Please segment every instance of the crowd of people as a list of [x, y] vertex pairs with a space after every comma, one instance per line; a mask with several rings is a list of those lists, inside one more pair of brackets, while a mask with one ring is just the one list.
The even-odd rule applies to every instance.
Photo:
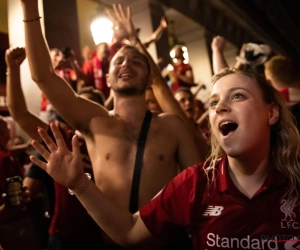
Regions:
[[[49, 49], [41, 28], [37, 1], [21, 0], [25, 34], [25, 47], [8, 48], [5, 56], [7, 67], [7, 100], [10, 116], [32, 139], [29, 146], [33, 155], [22, 157], [8, 143], [10, 139], [9, 130], [4, 117], [0, 119], [0, 249], [47, 249], [52, 250], [113, 249], [291, 249], [300, 239], [300, 230], [297, 219], [300, 215], [300, 194], [299, 139], [300, 115], [298, 106], [300, 101], [299, 66], [285, 55], [272, 56], [269, 45], [244, 44], [233, 68], [229, 66], [224, 55], [227, 41], [224, 37], [216, 36], [212, 42], [213, 71], [212, 88], [207, 102], [200, 102], [190, 88], [196, 86], [191, 65], [185, 63], [182, 47], [174, 47], [176, 60], [166, 79], [147, 50], [150, 43], [159, 39], [168, 24], [163, 17], [159, 26], [148, 41], [140, 41], [137, 30], [132, 22], [130, 8], [117, 3], [109, 14], [114, 26], [114, 39], [111, 44], [99, 43], [92, 56], [86, 56], [82, 66], [76, 61], [74, 52], [67, 47], [63, 52], [55, 48]], [[28, 110], [21, 83], [20, 66], [27, 56], [31, 77], [43, 93], [40, 114], [34, 114]], [[21, 177], [22, 187], [13, 194], [7, 188], [8, 178]], [[16, 205], [10, 203], [18, 198], [20, 202]], [[259, 51], [260, 57], [252, 56]]]

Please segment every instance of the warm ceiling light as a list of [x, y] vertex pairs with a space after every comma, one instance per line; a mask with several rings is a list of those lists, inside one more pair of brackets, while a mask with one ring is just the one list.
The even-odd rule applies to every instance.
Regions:
[[109, 19], [105, 18], [101, 18], [94, 20], [90, 27], [91, 29], [93, 39], [96, 45], [103, 42], [110, 44], [112, 40], [113, 34], [114, 33], [112, 28], [113, 26], [113, 24]]

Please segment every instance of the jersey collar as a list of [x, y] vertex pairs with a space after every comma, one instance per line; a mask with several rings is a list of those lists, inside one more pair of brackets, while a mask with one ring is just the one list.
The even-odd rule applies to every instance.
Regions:
[[[229, 174], [228, 167], [227, 155], [224, 155], [219, 162], [217, 167], [218, 171], [218, 188], [220, 192], [224, 192], [229, 189], [231, 185], [234, 185], [231, 179]], [[279, 170], [275, 169], [272, 165], [264, 183], [261, 188], [261, 189], [265, 190], [271, 186], [272, 185], [280, 185], [286, 182], [286, 179]]]

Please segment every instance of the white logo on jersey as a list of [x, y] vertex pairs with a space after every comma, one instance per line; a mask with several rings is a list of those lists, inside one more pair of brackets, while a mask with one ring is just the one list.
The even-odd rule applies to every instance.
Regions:
[[282, 199], [284, 200], [281, 200], [282, 205], [280, 206], [280, 210], [285, 214], [285, 218], [281, 221], [294, 221], [296, 216], [294, 212], [293, 211], [295, 207], [296, 203], [296, 199], [292, 199], [288, 201], [289, 200]]
[[222, 213], [220, 212], [225, 208], [222, 206], [208, 206], [206, 210], [203, 214], [203, 216], [218, 216]]
[[[257, 238], [253, 238], [248, 235], [244, 237], [240, 238], [235, 238], [223, 237], [217, 234], [212, 233], [208, 233], [207, 236], [206, 245], [214, 249], [254, 249], [277, 250], [284, 250], [282, 249], [289, 250], [300, 249], [300, 241], [297, 236], [287, 235], [277, 235], [273, 237], [269, 238], [263, 238], [265, 237]], [[207, 250], [211, 248], [205, 248]]]
[[281, 228], [285, 228], [288, 229], [292, 228], [295, 229], [299, 229], [300, 227], [299, 223], [296, 220], [295, 222], [296, 216], [296, 215], [294, 211], [296, 204], [296, 199], [287, 200], [283, 199], [282, 201], [281, 199], [282, 206], [281, 204], [280, 209], [284, 214], [284, 219], [281, 219]]

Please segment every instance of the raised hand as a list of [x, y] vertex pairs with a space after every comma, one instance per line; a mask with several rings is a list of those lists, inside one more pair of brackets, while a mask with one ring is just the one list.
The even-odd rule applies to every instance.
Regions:
[[33, 156], [30, 156], [31, 161], [43, 169], [57, 182], [64, 186], [72, 189], [76, 187], [81, 180], [85, 178], [83, 163], [81, 157], [78, 140], [76, 134], [72, 139], [72, 146], [73, 152], [69, 151], [62, 136], [60, 132], [54, 123], [50, 123], [50, 127], [53, 133], [56, 143], [52, 140], [45, 130], [41, 128], [38, 129], [38, 132], [46, 145], [48, 146], [49, 151], [41, 144], [34, 140], [32, 142], [33, 147], [37, 150], [46, 161], [46, 163], [40, 160]]
[[160, 26], [164, 28], [167, 28], [167, 22], [165, 17], [162, 17], [160, 22]]
[[221, 36], [217, 36], [213, 38], [211, 45], [212, 50], [212, 54], [213, 70], [214, 74], [217, 74], [221, 69], [229, 67], [228, 66], [227, 62], [224, 56], [224, 50], [227, 42], [225, 38]]
[[211, 46], [212, 50], [218, 50], [222, 52], [224, 51], [227, 41], [224, 37], [220, 36], [217, 36], [213, 38]]
[[5, 56], [5, 60], [8, 68], [19, 68], [23, 61], [25, 60], [26, 56], [25, 48], [23, 47], [18, 47], [14, 48], [11, 48], [6, 50]]
[[135, 39], [137, 35], [132, 21], [131, 18], [131, 11], [129, 7], [126, 8], [126, 12], [125, 13], [124, 7], [120, 4], [113, 4], [114, 14], [114, 15], [108, 11], [108, 14], [110, 18], [113, 23], [113, 27], [115, 34], [117, 37], [130, 40], [131, 39]]

